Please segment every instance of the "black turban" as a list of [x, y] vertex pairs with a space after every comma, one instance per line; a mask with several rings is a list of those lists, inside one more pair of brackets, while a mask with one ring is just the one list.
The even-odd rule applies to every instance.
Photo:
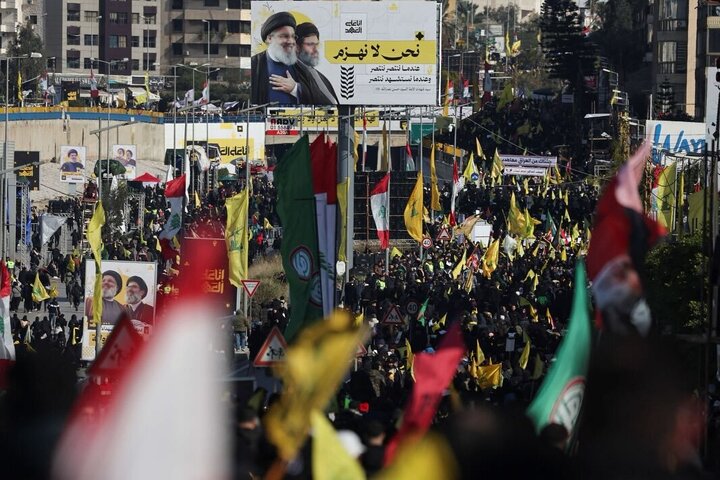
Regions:
[[291, 26], [294, 30], [296, 26], [295, 18], [289, 12], [279, 12], [270, 16], [261, 27], [261, 35], [264, 42], [268, 36], [277, 29], [287, 26]]
[[111, 276], [114, 280], [118, 289], [118, 292], [122, 287], [122, 280], [120, 275], [116, 272], [112, 270], [108, 270], [104, 272], [103, 273], [103, 277], [107, 276]]
[[137, 276], [131, 276], [127, 281], [126, 285], [128, 285], [131, 283], [136, 283], [139, 287], [140, 289], [144, 291], [147, 296], [148, 290], [148, 288], [146, 283], [141, 277]]
[[314, 35], [320, 38], [319, 31], [317, 27], [312, 23], [306, 22], [297, 26], [295, 29], [298, 44], [301, 44], [303, 39], [310, 36]]

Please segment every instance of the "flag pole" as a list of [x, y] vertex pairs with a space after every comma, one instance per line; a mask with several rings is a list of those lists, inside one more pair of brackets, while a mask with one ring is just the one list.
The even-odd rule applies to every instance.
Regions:
[[[387, 162], [388, 184], [388, 188], [386, 200], [386, 212], [388, 220], [388, 234], [390, 235], [392, 230], [390, 221], [391, 217], [390, 211], [391, 185], [391, 173], [392, 169], [391, 148], [390, 148], [392, 136], [392, 115], [388, 127], [387, 142], [382, 146], [385, 151], [385, 157]], [[388, 245], [385, 251], [385, 274], [389, 276], [390, 250], [390, 243], [388, 240]]]

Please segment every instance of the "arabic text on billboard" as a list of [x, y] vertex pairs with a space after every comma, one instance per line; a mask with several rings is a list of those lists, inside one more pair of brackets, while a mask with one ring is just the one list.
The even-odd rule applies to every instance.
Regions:
[[332, 105], [336, 104], [415, 105], [435, 104], [437, 89], [437, 8], [435, 2], [416, 1], [386, 2], [354, 1], [311, 1], [303, 2], [281, 1], [266, 2], [254, 1], [252, 5], [252, 23], [251, 68], [252, 74], [251, 103], [256, 104], [275, 102], [279, 105]]

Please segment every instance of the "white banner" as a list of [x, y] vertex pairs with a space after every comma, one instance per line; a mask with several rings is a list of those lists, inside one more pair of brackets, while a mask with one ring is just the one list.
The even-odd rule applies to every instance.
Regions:
[[437, 103], [438, 43], [438, 11], [436, 2], [414, 1], [388, 2], [354, 1], [309, 1], [303, 2], [283, 1], [261, 2], [251, 2], [252, 16], [251, 36], [252, 104], [263, 104], [274, 101], [281, 105], [433, 105]]
[[122, 145], [116, 144], [112, 146], [112, 152], [113, 158], [121, 163], [125, 168], [125, 179], [131, 180], [136, 177], [137, 159], [138, 158], [136, 145], [128, 145], [124, 144]]
[[68, 217], [64, 217], [48, 214], [44, 214], [40, 217], [41, 233], [41, 245], [45, 245], [60, 227], [66, 222]]
[[[549, 156], [518, 155], [510, 155], [500, 154], [500, 158], [501, 158], [505, 167], [511, 166], [518, 167], [534, 167], [551, 168], [557, 166], [557, 158]], [[506, 167], [505, 174], [508, 174]]]
[[173, 132], [174, 127], [172, 123], [165, 123], [165, 149], [172, 149], [175, 140], [175, 148], [181, 150], [185, 147], [186, 136], [187, 134], [187, 144], [191, 145], [195, 142], [206, 143], [209, 133], [210, 143], [217, 145], [221, 158], [221, 163], [228, 163], [238, 158], [245, 158], [246, 141], [248, 143], [251, 161], [265, 161], [265, 122], [249, 122], [249, 139], [246, 139], [247, 124], [245, 122], [233, 123], [228, 122], [204, 124], [197, 124], [194, 128], [178, 122], [175, 126], [175, 132]]
[[547, 171], [547, 168], [537, 167], [511, 166], [505, 166], [503, 173], [505, 175], [531, 176], [541, 177], [545, 175]]

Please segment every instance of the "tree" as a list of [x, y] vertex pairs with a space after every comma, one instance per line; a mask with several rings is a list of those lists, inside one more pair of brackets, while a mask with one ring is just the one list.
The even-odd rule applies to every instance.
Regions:
[[546, 0], [543, 4], [541, 10], [540, 24], [542, 49], [545, 55], [546, 65], [551, 78], [565, 80], [571, 84], [576, 94], [583, 92], [583, 76], [595, 74], [595, 65], [596, 59], [594, 46], [583, 34], [578, 8], [573, 0]]
[[[17, 90], [18, 68], [21, 74], [23, 83], [22, 90], [31, 90], [37, 83], [37, 78], [44, 73], [46, 66], [46, 59], [42, 58], [28, 58], [30, 59], [16, 60], [11, 61], [9, 68], [10, 72], [9, 79], [10, 91], [12, 96], [11, 101], [18, 98]], [[17, 33], [16, 37], [9, 49], [9, 57], [15, 57], [28, 56], [32, 53], [39, 53], [44, 55], [44, 46], [41, 38], [34, 32], [29, 24], [26, 24], [21, 26]], [[5, 71], [3, 70], [3, 80]]]
[[640, 0], [614, 0], [606, 2], [597, 2], [598, 14], [602, 20], [601, 27], [591, 35], [592, 41], [598, 45], [601, 55], [607, 58], [614, 70], [618, 72], [621, 79], [626, 80], [628, 75], [643, 67], [643, 59], [646, 43], [643, 39], [643, 29], [633, 24], [633, 18], [639, 18], [642, 11], [647, 8], [647, 2]]

